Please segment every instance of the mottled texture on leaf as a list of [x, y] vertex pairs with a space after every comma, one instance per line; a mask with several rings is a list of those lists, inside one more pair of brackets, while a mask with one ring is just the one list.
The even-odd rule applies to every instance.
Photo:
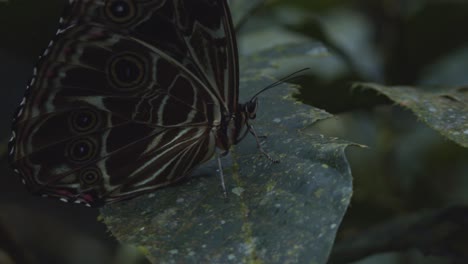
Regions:
[[361, 86], [367, 88], [373, 89], [385, 95], [402, 106], [408, 108], [414, 112], [417, 116], [431, 127], [446, 137], [465, 147], [468, 147], [468, 87], [463, 87], [448, 89], [429, 90], [416, 89], [412, 87], [397, 86], [393, 87], [388, 87], [381, 85], [369, 83], [360, 83], [355, 86]]
[[[349, 203], [352, 192], [352, 182], [350, 169], [343, 150], [351, 143], [334, 138], [305, 133], [302, 129], [317, 121], [332, 116], [324, 111], [296, 102], [291, 95], [297, 90], [290, 85], [285, 84], [260, 95], [258, 116], [254, 123], [258, 134], [267, 136], [262, 145], [274, 158], [281, 158], [281, 163], [274, 165], [258, 152], [254, 138], [249, 135], [223, 160], [228, 199], [224, 199], [216, 171], [217, 166], [214, 160], [204, 165], [195, 172], [191, 180], [179, 185], [159, 190], [151, 194], [126, 202], [106, 206], [102, 211], [104, 221], [112, 232], [120, 241], [145, 248], [149, 258], [156, 263], [326, 263], [338, 227]], [[275, 80], [258, 74], [263, 67], [268, 67], [267, 60], [264, 64], [252, 63], [259, 58], [244, 58], [241, 76], [241, 93], [244, 101], [257, 91]], [[271, 57], [276, 49], [262, 54]]]

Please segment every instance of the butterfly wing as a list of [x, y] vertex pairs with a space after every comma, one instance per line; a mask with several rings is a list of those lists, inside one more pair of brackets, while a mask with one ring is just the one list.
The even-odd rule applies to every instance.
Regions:
[[226, 0], [144, 0], [140, 1], [130, 0], [109, 0], [105, 1], [85, 0], [71, 0], [71, 4], [68, 9], [66, 19], [62, 20], [61, 27], [62, 29], [78, 23], [96, 23], [112, 29], [125, 35], [131, 35], [159, 49], [186, 67], [208, 86], [217, 97], [225, 111], [231, 113], [236, 112], [238, 101], [238, 55], [232, 21]]
[[9, 146], [11, 163], [31, 191], [39, 194], [58, 197], [64, 200], [93, 205], [130, 198], [177, 181], [187, 176], [198, 165], [212, 156], [216, 145], [213, 127], [219, 125], [223, 114], [234, 111], [237, 104], [237, 55], [228, 8], [225, 1], [191, 0], [110, 0], [106, 1], [70, 0], [70, 5], [55, 38], [41, 58], [14, 121], [12, 139]]
[[[210, 86], [194, 65], [193, 58], [175, 59], [172, 53], [133, 34], [126, 34], [116, 28], [92, 20], [72, 23], [59, 30], [57, 37], [41, 58], [14, 121], [10, 153], [11, 162], [31, 191], [40, 194], [58, 197], [64, 200], [96, 205], [100, 203], [127, 199], [177, 181], [186, 176], [198, 165], [212, 157], [216, 145], [212, 127], [218, 124], [222, 114], [219, 95], [224, 92]], [[80, 6], [93, 5], [94, 1], [72, 1]], [[217, 19], [225, 20], [223, 13]], [[215, 59], [223, 61], [223, 56]], [[158, 1], [146, 1], [153, 4]]]

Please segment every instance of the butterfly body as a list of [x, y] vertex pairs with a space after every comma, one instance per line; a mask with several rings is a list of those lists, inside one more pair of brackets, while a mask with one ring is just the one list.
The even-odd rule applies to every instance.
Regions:
[[62, 20], [56, 36], [39, 60], [23, 100], [14, 119], [12, 137], [9, 146], [11, 163], [29, 189], [40, 195], [57, 197], [64, 201], [96, 205], [128, 199], [176, 182], [188, 176], [192, 170], [213, 156], [217, 148], [225, 152], [245, 136], [247, 121], [255, 117], [256, 100], [238, 104], [238, 62], [234, 32], [226, 0], [71, 0]]

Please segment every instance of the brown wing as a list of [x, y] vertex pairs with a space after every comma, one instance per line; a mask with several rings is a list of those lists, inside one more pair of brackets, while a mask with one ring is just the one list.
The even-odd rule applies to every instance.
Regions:
[[147, 1], [113, 0], [103, 1], [85, 0], [70, 0], [70, 6], [53, 41], [41, 58], [14, 121], [12, 139], [9, 145], [11, 163], [29, 188], [36, 193], [58, 197], [63, 200], [87, 203], [92, 205], [129, 198], [177, 181], [186, 176], [198, 165], [212, 156], [215, 149], [215, 137], [212, 127], [219, 125], [223, 114], [234, 112], [237, 105], [237, 51], [226, 1], [193, 0]]
[[61, 24], [62, 29], [75, 24], [84, 24], [95, 23], [112, 29], [125, 35], [129, 35], [156, 47], [183, 65], [200, 79], [218, 98], [224, 111], [231, 113], [236, 111], [238, 100], [238, 58], [235, 34], [232, 24], [229, 8], [226, 0], [143, 0], [139, 1], [131, 0], [109, 0], [105, 1], [87, 0], [71, 0], [71, 4], [64, 19]]
[[102, 27], [86, 26], [70, 27], [58, 35], [52, 47], [38, 64], [35, 75], [13, 125], [13, 139], [10, 145], [11, 161], [30, 189], [36, 193], [60, 197], [64, 200], [84, 202], [90, 204], [125, 198], [172, 183], [188, 175], [192, 169], [212, 156], [215, 146], [212, 130], [213, 121], [220, 116], [220, 108], [216, 107], [216, 97], [192, 74], [171, 58], [150, 46]]

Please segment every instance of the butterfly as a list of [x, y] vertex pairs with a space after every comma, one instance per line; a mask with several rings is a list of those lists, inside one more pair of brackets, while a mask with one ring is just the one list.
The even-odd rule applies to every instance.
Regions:
[[218, 152], [224, 154], [250, 132], [256, 135], [249, 121], [255, 118], [258, 105], [256, 96], [244, 104], [238, 103], [239, 85], [239, 67], [235, 33], [227, 0], [69, 0], [64, 16], [60, 20], [57, 34], [39, 59], [32, 78], [13, 120], [12, 135], [9, 145], [10, 162], [29, 190], [35, 194], [58, 198], [63, 201], [95, 206], [128, 199], [177, 182], [188, 177], [195, 168], [210, 159]]

